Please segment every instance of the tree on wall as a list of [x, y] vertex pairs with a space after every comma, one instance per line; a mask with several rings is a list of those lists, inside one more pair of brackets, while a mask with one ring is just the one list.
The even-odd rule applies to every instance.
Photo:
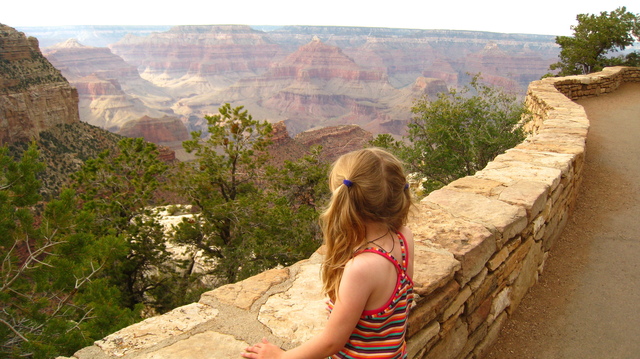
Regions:
[[560, 61], [551, 65], [550, 70], [559, 70], [557, 75], [562, 76], [584, 74], [600, 71], [606, 66], [640, 66], [640, 57], [637, 52], [631, 52], [625, 55], [613, 56], [614, 53], [625, 50], [629, 46], [633, 45], [634, 41], [640, 40], [640, 20], [638, 15], [628, 12], [625, 7], [620, 7], [610, 12], [603, 11], [599, 15], [587, 14], [577, 14], [578, 25], [570, 26], [574, 33], [572, 37], [564, 36], [556, 36], [556, 42], [561, 48]]
[[415, 116], [409, 123], [407, 141], [395, 141], [388, 136], [378, 136], [371, 144], [390, 149], [406, 162], [409, 170], [424, 179], [422, 186], [427, 193], [444, 186], [456, 179], [473, 174], [484, 167], [499, 154], [521, 142], [525, 138], [521, 124], [526, 121], [527, 111], [523, 102], [499, 89], [480, 82], [480, 75], [475, 75], [469, 85], [459, 91], [451, 88], [448, 93], [440, 93], [436, 99], [424, 98], [416, 101], [412, 109]]

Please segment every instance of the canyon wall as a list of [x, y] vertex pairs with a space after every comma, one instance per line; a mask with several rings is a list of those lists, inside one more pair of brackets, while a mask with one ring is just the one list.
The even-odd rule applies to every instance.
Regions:
[[27, 141], [39, 138], [39, 133], [60, 124], [79, 123], [78, 102], [78, 95], [76, 90], [72, 88], [60, 72], [49, 63], [40, 51], [37, 39], [32, 37], [28, 38], [24, 34], [10, 27], [0, 24], [0, 145], [20, 141]]
[[[583, 108], [571, 99], [598, 95], [613, 91], [623, 82], [640, 82], [640, 68], [615, 67], [590, 75], [553, 78], [532, 82], [528, 88], [527, 103], [535, 117], [528, 126], [532, 132], [524, 142], [502, 154], [475, 175], [462, 178], [431, 194], [421, 201], [409, 225], [415, 236], [415, 301], [409, 318], [408, 335], [409, 358], [468, 359], [482, 358], [497, 338], [500, 329], [516, 309], [525, 294], [543, 272], [545, 261], [571, 214], [582, 178], [587, 174], [582, 172], [589, 124]], [[287, 349], [305, 341], [321, 330], [326, 320], [325, 299], [321, 296], [320, 269], [323, 254], [322, 248], [309, 258], [289, 267], [273, 269], [237, 283], [224, 286], [203, 294], [199, 302], [181, 307], [161, 316], [150, 318], [112, 334], [77, 352], [74, 357], [79, 359], [120, 357], [127, 358], [186, 357], [191, 358], [235, 358], [248, 344], [258, 342], [263, 336]]]
[[[359, 125], [373, 134], [390, 133], [399, 136], [405, 134], [406, 126], [412, 115], [410, 109], [414, 99], [466, 85], [472, 74], [480, 72], [486, 82], [503, 87], [509, 92], [524, 95], [528, 83], [541, 77], [557, 59], [558, 49], [553, 36], [493, 33], [466, 31], [304, 26], [289, 26], [265, 29], [242, 25], [177, 26], [160, 31], [156, 28], [130, 27], [131, 33], [124, 36], [125, 27], [101, 27], [89, 34], [87, 27], [39, 28], [30, 30], [48, 43], [63, 36], [76, 37], [79, 41], [67, 40], [42, 51], [80, 93], [80, 120], [117, 132], [128, 122], [147, 116], [151, 118], [178, 117], [190, 131], [205, 130], [204, 116], [214, 114], [223, 103], [244, 106], [255, 118], [275, 123], [283, 121], [292, 135], [323, 126]], [[83, 46], [92, 43], [103, 47]]]
[[143, 117], [160, 118], [167, 116], [176, 116], [170, 108], [173, 98], [164, 90], [141, 78], [135, 66], [126, 62], [120, 57], [114, 54], [107, 48], [86, 46], [81, 44], [75, 39], [70, 39], [66, 41], [44, 49], [43, 53], [53, 66], [59, 69], [72, 86], [78, 90], [80, 119], [84, 122], [115, 132], [129, 122], [138, 120]]

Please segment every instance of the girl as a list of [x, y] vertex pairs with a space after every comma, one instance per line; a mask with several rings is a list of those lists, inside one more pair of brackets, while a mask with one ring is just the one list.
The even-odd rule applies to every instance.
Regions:
[[381, 149], [369, 148], [343, 155], [334, 163], [329, 177], [332, 196], [328, 207], [321, 216], [326, 252], [322, 270], [323, 291], [328, 295], [330, 315], [326, 326], [320, 334], [302, 345], [286, 352], [264, 339], [260, 343], [246, 348], [242, 356], [251, 359], [274, 358], [406, 358], [405, 332], [413, 286], [411, 278], [413, 273], [413, 236], [405, 225], [412, 202], [402, 165], [396, 157]]

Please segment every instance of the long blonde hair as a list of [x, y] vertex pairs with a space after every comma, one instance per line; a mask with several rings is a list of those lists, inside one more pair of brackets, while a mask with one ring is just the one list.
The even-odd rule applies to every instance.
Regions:
[[330, 202], [320, 217], [326, 249], [322, 270], [323, 292], [335, 301], [338, 295], [338, 288], [346, 263], [353, 258], [354, 252], [365, 243], [365, 222], [381, 222], [386, 224], [391, 231], [396, 231], [405, 224], [412, 204], [412, 198], [407, 186], [407, 180], [402, 164], [395, 156], [379, 148], [367, 148], [343, 155], [333, 164], [329, 179], [329, 184], [332, 194]]

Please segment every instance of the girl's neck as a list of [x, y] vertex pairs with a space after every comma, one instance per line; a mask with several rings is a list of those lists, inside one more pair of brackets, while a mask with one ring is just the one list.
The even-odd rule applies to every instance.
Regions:
[[394, 244], [394, 239], [390, 227], [386, 223], [382, 222], [366, 222], [365, 225], [365, 240], [362, 247], [366, 247], [370, 245], [374, 245], [386, 250], [393, 250]]
[[365, 222], [365, 241], [370, 241], [383, 236], [389, 232], [390, 230], [389, 226], [383, 222]]

